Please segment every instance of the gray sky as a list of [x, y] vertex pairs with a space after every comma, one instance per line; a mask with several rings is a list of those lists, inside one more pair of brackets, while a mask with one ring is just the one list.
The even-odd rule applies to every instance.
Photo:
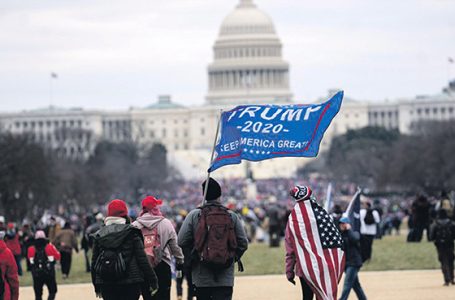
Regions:
[[[76, 0], [70, 1], [54, 0], [1, 0], [0, 8], [0, 111], [12, 111], [42, 107], [50, 105], [50, 72], [56, 72], [59, 78], [54, 81], [54, 106], [119, 109], [132, 106], [141, 107], [155, 102], [158, 94], [171, 94], [175, 101], [187, 105], [199, 105], [203, 103], [207, 88], [206, 65], [212, 61], [212, 47], [223, 19], [237, 4], [238, 0]], [[255, 0], [256, 5], [271, 16], [284, 46], [284, 57], [291, 65], [291, 86], [296, 102], [311, 102], [327, 93], [327, 88], [343, 88], [347, 96], [361, 100], [375, 100], [438, 93], [446, 83], [449, 73], [455, 78], [455, 64], [449, 70], [448, 57], [455, 57], [455, 0], [327, 0], [321, 1], [299, 0]]]

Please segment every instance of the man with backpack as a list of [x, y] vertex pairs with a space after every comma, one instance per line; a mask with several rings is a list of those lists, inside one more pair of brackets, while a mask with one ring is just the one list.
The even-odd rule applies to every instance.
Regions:
[[248, 247], [248, 241], [244, 229], [238, 216], [233, 212], [221, 205], [221, 187], [214, 179], [209, 178], [208, 182], [203, 182], [202, 187], [203, 195], [207, 183], [206, 204], [191, 211], [186, 218], [178, 235], [178, 242], [179, 246], [185, 249], [190, 249], [192, 254], [191, 261], [193, 283], [196, 288], [196, 295], [198, 300], [214, 299], [217, 300], [232, 300], [234, 280], [234, 266], [235, 262], [239, 262], [239, 270], [243, 270], [240, 260], [241, 257]]
[[170, 221], [162, 215], [159, 207], [163, 201], [151, 196], [147, 196], [142, 201], [142, 210], [139, 216], [133, 224], [133, 225], [141, 230], [144, 238], [144, 247], [146, 255], [158, 278], [159, 290], [152, 298], [147, 289], [143, 290], [143, 296], [144, 300], [170, 300], [172, 278], [171, 265], [172, 255], [176, 260], [177, 270], [181, 270], [184, 261], [184, 257], [181, 249], [177, 244], [177, 236], [174, 227]]
[[444, 286], [448, 286], [450, 283], [455, 285], [454, 276], [454, 250], [455, 228], [455, 224], [448, 216], [446, 210], [440, 209], [438, 212], [438, 216], [430, 228], [430, 235], [429, 233], [430, 240], [434, 241], [438, 254], [438, 258], [441, 264], [441, 267], [444, 278]]
[[377, 226], [380, 222], [380, 217], [378, 212], [372, 208], [370, 202], [367, 201], [362, 203], [363, 207], [360, 211], [360, 219], [361, 223], [360, 234], [361, 232], [360, 246], [362, 259], [362, 263], [366, 262], [366, 261], [371, 259], [372, 253], [372, 247], [373, 241], [377, 233]]
[[0, 227], [0, 299], [5, 300], [18, 300], [19, 296], [19, 290], [18, 271], [16, 263], [14, 256], [11, 251], [6, 245], [4, 241], [5, 233], [4, 229]]
[[111, 201], [108, 206], [108, 215], [104, 221], [104, 226], [94, 235], [94, 242], [91, 273], [92, 273], [92, 280], [97, 296], [107, 300], [138, 300], [141, 294], [141, 289], [143, 285], [147, 286], [151, 295], [155, 294], [158, 289], [158, 282], [154, 271], [149, 262], [144, 250], [143, 238], [140, 230], [131, 225], [126, 204], [123, 200], [116, 199]]
[[27, 253], [27, 257], [30, 263], [33, 281], [33, 286], [36, 300], [42, 300], [43, 286], [46, 285], [49, 293], [48, 300], [54, 300], [57, 292], [57, 285], [55, 271], [55, 263], [60, 260], [60, 253], [46, 238], [45, 232], [40, 230], [36, 232], [35, 237], [34, 245], [29, 247]]

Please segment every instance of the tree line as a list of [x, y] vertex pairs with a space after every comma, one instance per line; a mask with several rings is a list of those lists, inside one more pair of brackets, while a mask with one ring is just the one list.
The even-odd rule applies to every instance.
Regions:
[[101, 204], [115, 197], [135, 202], [148, 189], [152, 189], [162, 186], [172, 177], [178, 176], [177, 172], [168, 166], [166, 148], [161, 144], [143, 146], [130, 142], [115, 143], [107, 141], [99, 141], [88, 159], [71, 159], [61, 155], [57, 151], [46, 148], [32, 137], [27, 135], [14, 135], [10, 133], [0, 132], [0, 211], [4, 213], [8, 219], [19, 220], [40, 210], [55, 207], [59, 205], [87, 207], [91, 205]]
[[351, 130], [333, 139], [329, 150], [317, 161], [300, 170], [301, 173], [315, 171], [325, 174], [333, 180], [338, 181], [354, 182], [360, 186], [383, 192], [399, 192], [424, 193], [436, 195], [443, 191], [455, 190], [455, 160], [453, 156], [455, 152], [455, 121], [427, 121], [416, 124], [411, 134], [402, 134], [396, 130], [388, 130], [381, 127], [367, 127], [356, 130]]

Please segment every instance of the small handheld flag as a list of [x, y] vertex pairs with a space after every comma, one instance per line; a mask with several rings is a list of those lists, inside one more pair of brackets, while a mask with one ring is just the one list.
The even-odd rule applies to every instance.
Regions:
[[343, 217], [348, 217], [350, 220], [352, 228], [353, 231], [360, 232], [360, 228], [361, 224], [360, 218], [361, 198], [360, 200], [361, 194], [361, 190], [362, 189], [358, 188], [357, 192], [356, 192], [343, 215]]

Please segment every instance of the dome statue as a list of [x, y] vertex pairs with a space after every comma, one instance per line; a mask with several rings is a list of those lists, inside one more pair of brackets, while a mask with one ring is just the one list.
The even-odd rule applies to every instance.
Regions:
[[291, 101], [292, 95], [289, 86], [289, 64], [282, 59], [282, 44], [276, 33], [272, 19], [255, 5], [252, 0], [241, 0], [236, 7], [223, 21], [214, 48], [214, 61], [208, 66], [209, 87], [206, 99], [208, 104], [225, 105], [254, 103], [258, 104], [275, 103], [286, 103]]

